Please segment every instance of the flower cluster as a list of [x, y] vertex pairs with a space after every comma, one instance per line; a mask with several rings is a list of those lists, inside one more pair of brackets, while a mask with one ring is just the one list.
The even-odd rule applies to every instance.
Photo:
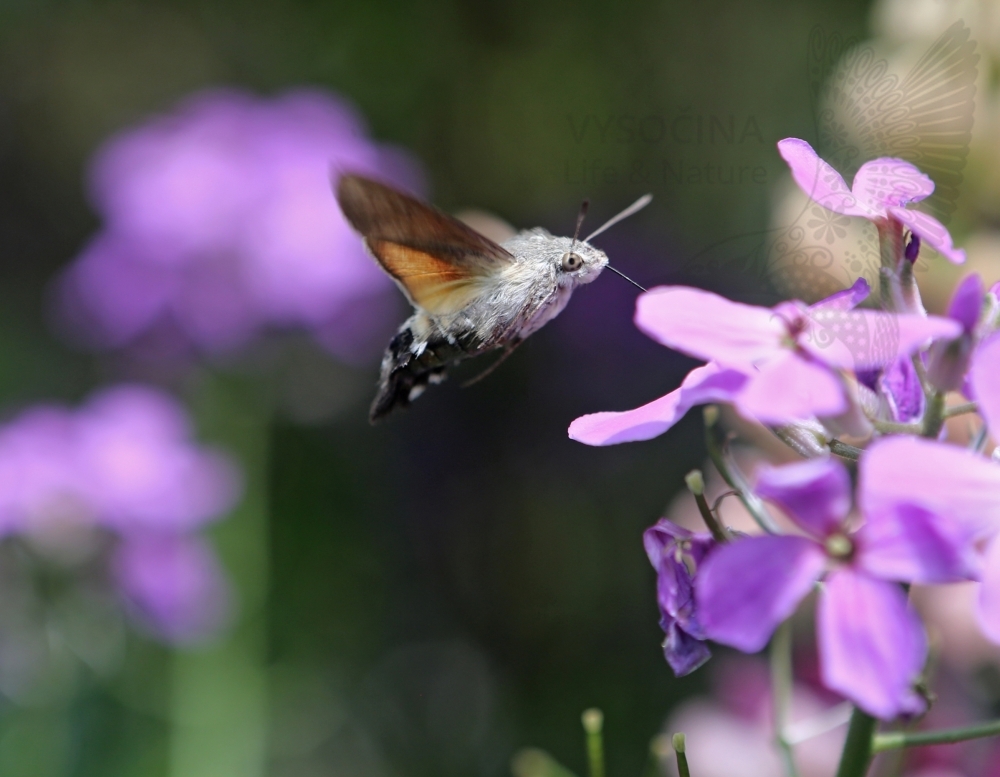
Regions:
[[[128, 612], [160, 637], [182, 643], [206, 637], [221, 625], [228, 607], [228, 585], [213, 552], [198, 531], [208, 523], [225, 515], [236, 503], [242, 488], [238, 471], [224, 455], [196, 444], [185, 412], [175, 400], [155, 389], [123, 384], [98, 393], [76, 411], [52, 404], [32, 407], [0, 428], [0, 538], [23, 541], [48, 560], [66, 560], [60, 548], [71, 544], [116, 587]], [[80, 553], [72, 553], [74, 564], [80, 564]]]
[[[852, 188], [802, 140], [786, 139], [778, 145], [796, 181], [816, 203], [841, 215], [866, 217], [877, 225], [882, 243], [882, 265], [877, 296], [862, 279], [846, 290], [811, 306], [793, 299], [771, 308], [748, 306], [693, 288], [661, 287], [639, 297], [636, 326], [660, 343], [707, 362], [691, 372], [676, 391], [634, 410], [587, 415], [572, 422], [570, 437], [593, 446], [649, 439], [670, 429], [692, 406], [724, 402], [743, 418], [769, 427], [804, 460], [759, 469], [751, 485], [723, 450], [713, 457], [761, 525], [761, 535], [745, 536], [719, 529], [719, 515], [704, 503], [701, 512], [716, 536], [692, 534], [663, 520], [646, 532], [645, 547], [658, 576], [658, 595], [668, 661], [678, 674], [694, 670], [709, 657], [703, 639], [757, 652], [812, 592], [817, 591], [817, 638], [823, 683], [881, 720], [920, 713], [928, 702], [920, 686], [929, 648], [926, 633], [907, 595], [908, 586], [979, 581], [978, 619], [984, 635], [1000, 644], [1000, 460], [988, 454], [989, 440], [1000, 438], [1000, 288], [986, 289], [974, 274], [960, 283], [945, 317], [927, 316], [912, 277], [912, 266], [923, 243], [956, 263], [965, 259], [942, 224], [908, 205], [929, 196], [935, 185], [915, 167], [899, 159], [876, 159], [860, 167]], [[946, 418], [962, 414], [982, 418], [970, 441], [949, 435]]]
[[338, 356], [350, 356], [363, 349], [385, 318], [382, 295], [392, 285], [365, 254], [362, 244], [345, 221], [332, 196], [330, 178], [338, 170], [359, 171], [412, 189], [418, 177], [412, 162], [400, 152], [372, 144], [357, 113], [341, 99], [319, 90], [297, 90], [266, 101], [237, 90], [212, 90], [186, 99], [173, 111], [112, 137], [95, 157], [90, 174], [90, 198], [104, 225], [69, 269], [59, 286], [59, 314], [96, 346], [119, 347], [137, 340], [189, 343], [208, 353], [235, 349], [269, 326], [306, 328]]

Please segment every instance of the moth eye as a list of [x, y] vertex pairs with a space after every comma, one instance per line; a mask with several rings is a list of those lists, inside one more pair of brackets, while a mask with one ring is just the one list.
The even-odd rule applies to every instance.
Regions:
[[566, 252], [563, 256], [561, 266], [564, 271], [574, 271], [580, 268], [584, 264], [583, 259], [579, 254]]

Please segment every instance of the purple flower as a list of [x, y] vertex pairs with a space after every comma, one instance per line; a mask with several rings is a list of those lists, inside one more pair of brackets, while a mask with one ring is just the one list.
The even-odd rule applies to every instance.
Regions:
[[781, 507], [805, 536], [773, 535], [744, 539], [719, 547], [704, 562], [697, 581], [696, 598], [702, 627], [709, 638], [751, 653], [762, 649], [779, 623], [788, 618], [821, 578], [818, 608], [818, 638], [823, 682], [873, 715], [886, 719], [923, 710], [923, 702], [912, 688], [926, 657], [927, 645], [922, 626], [897, 582], [939, 583], [976, 578], [979, 564], [966, 527], [905, 500], [888, 501], [871, 510], [861, 494], [865, 523], [855, 530], [850, 522], [851, 488], [849, 476], [842, 466], [828, 459], [816, 459], [761, 471], [756, 493]]
[[804, 193], [821, 206], [842, 215], [863, 217], [877, 224], [894, 221], [908, 228], [914, 236], [930, 245], [953, 263], [962, 263], [966, 258], [964, 250], [954, 248], [951, 236], [945, 226], [928, 214], [906, 208], [908, 204], [921, 201], [934, 192], [934, 182], [908, 162], [894, 158], [880, 158], [867, 162], [860, 167], [850, 190], [837, 171], [818, 156], [807, 142], [792, 137], [778, 142], [778, 150], [790, 167], [793, 178]]
[[207, 634], [220, 623], [228, 596], [224, 578], [209, 548], [195, 535], [198, 528], [225, 515], [235, 505], [242, 487], [237, 469], [224, 455], [195, 443], [186, 413], [176, 401], [156, 389], [126, 384], [99, 392], [77, 411], [51, 405], [32, 408], [0, 428], [0, 534], [47, 538], [80, 527], [116, 537], [115, 566], [117, 582], [131, 610], [166, 639], [188, 641]]
[[906, 424], [922, 417], [925, 409], [925, 396], [920, 379], [912, 360], [908, 357], [903, 357], [896, 360], [882, 372], [878, 379], [877, 385], [888, 406], [889, 412], [893, 420]]
[[[866, 510], [884, 510], [888, 506], [906, 501], [958, 526], [968, 535], [987, 542], [982, 561], [982, 570], [977, 616], [982, 632], [994, 642], [1000, 643], [1000, 466], [971, 451], [940, 443], [911, 437], [892, 437], [877, 442], [865, 453], [861, 484]], [[988, 355], [992, 351], [1000, 352], [1000, 348], [991, 341], [988, 345]], [[995, 398], [997, 383], [990, 387]]]
[[[839, 370], [879, 368], [909, 353], [931, 338], [956, 336], [961, 328], [956, 322], [939, 318], [851, 309], [868, 294], [868, 285], [862, 279], [852, 287], [810, 307], [796, 301], [783, 303], [772, 309], [732, 302], [712, 293], [684, 287], [661, 287], [639, 296], [635, 323], [654, 340], [710, 363], [690, 373], [678, 390], [638, 409], [616, 413], [599, 413], [578, 418], [569, 428], [569, 437], [593, 446], [652, 438], [670, 428], [691, 406], [712, 401], [731, 403], [744, 417], [778, 425], [814, 417], [844, 416], [851, 408], [850, 397]], [[892, 334], [874, 340], [877, 332]]]
[[949, 340], [941, 340], [933, 344], [928, 353], [927, 374], [929, 382], [941, 391], [953, 391], [962, 388], [976, 340], [976, 329], [982, 309], [985, 290], [981, 279], [978, 274], [972, 274], [963, 280], [957, 288], [949, 305], [948, 317], [961, 325], [961, 331], [957, 338]]
[[969, 381], [971, 392], [979, 407], [979, 411], [995, 439], [1000, 440], [1000, 332], [991, 335], [975, 350], [969, 372]]
[[114, 576], [127, 608], [134, 618], [156, 634], [173, 642], [182, 644], [196, 642], [214, 634], [225, 621], [229, 613], [231, 595], [229, 585], [210, 546], [196, 534], [129, 534], [118, 546], [112, 563]]
[[337, 207], [331, 192], [331, 171], [350, 169], [411, 186], [416, 178], [412, 164], [399, 153], [373, 145], [353, 108], [335, 96], [318, 90], [299, 90], [266, 101], [236, 90], [216, 90], [193, 95], [170, 112], [112, 137], [94, 158], [90, 175], [91, 200], [105, 226], [83, 251], [60, 283], [63, 312], [96, 346], [119, 347], [156, 332], [172, 333], [208, 352], [237, 348], [268, 326], [305, 327], [341, 356], [356, 353], [382, 321], [378, 299], [392, 285], [372, 262]]
[[192, 530], [225, 514], [234, 504], [240, 489], [239, 477], [231, 462], [219, 452], [194, 445], [189, 420], [178, 403], [163, 393], [140, 386], [121, 386], [99, 393], [77, 413], [74, 445], [80, 466], [87, 472], [88, 498], [101, 523], [116, 531], [150, 530], [178, 532]]
[[705, 636], [698, 620], [694, 596], [696, 571], [715, 542], [708, 533], [694, 534], [664, 518], [644, 532], [643, 543], [648, 557], [657, 574], [657, 599], [661, 615], [660, 625], [666, 635], [663, 644], [665, 658], [677, 676], [682, 676], [694, 671], [710, 658], [710, 651], [704, 642]]

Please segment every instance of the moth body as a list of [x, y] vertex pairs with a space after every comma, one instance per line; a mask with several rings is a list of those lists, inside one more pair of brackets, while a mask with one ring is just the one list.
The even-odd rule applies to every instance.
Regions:
[[448, 367], [470, 357], [497, 349], [511, 350], [561, 312], [576, 287], [594, 280], [609, 262], [604, 252], [571, 237], [557, 237], [540, 228], [523, 231], [499, 245], [453, 218], [409, 196], [374, 181], [348, 174], [339, 180], [336, 196], [347, 219], [363, 237], [370, 253], [399, 286], [415, 309], [391, 340], [382, 361], [378, 390], [369, 415], [374, 422], [414, 400], [430, 384], [443, 381]]

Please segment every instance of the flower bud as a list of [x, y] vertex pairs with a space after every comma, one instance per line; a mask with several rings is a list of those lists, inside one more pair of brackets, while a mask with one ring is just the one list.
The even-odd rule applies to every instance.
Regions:
[[809, 420], [797, 422], [774, 428], [774, 432], [781, 440], [798, 453], [807, 458], [815, 458], [828, 455], [829, 451], [827, 446], [830, 438], [823, 426], [817, 420]]
[[953, 341], [940, 341], [933, 344], [928, 355], [927, 375], [930, 383], [940, 391], [951, 391], [960, 389], [963, 385], [964, 379], [975, 344], [974, 332], [983, 308], [984, 288], [981, 278], [976, 274], [972, 274], [962, 281], [957, 288], [949, 306], [948, 316], [962, 325], [963, 333]]

